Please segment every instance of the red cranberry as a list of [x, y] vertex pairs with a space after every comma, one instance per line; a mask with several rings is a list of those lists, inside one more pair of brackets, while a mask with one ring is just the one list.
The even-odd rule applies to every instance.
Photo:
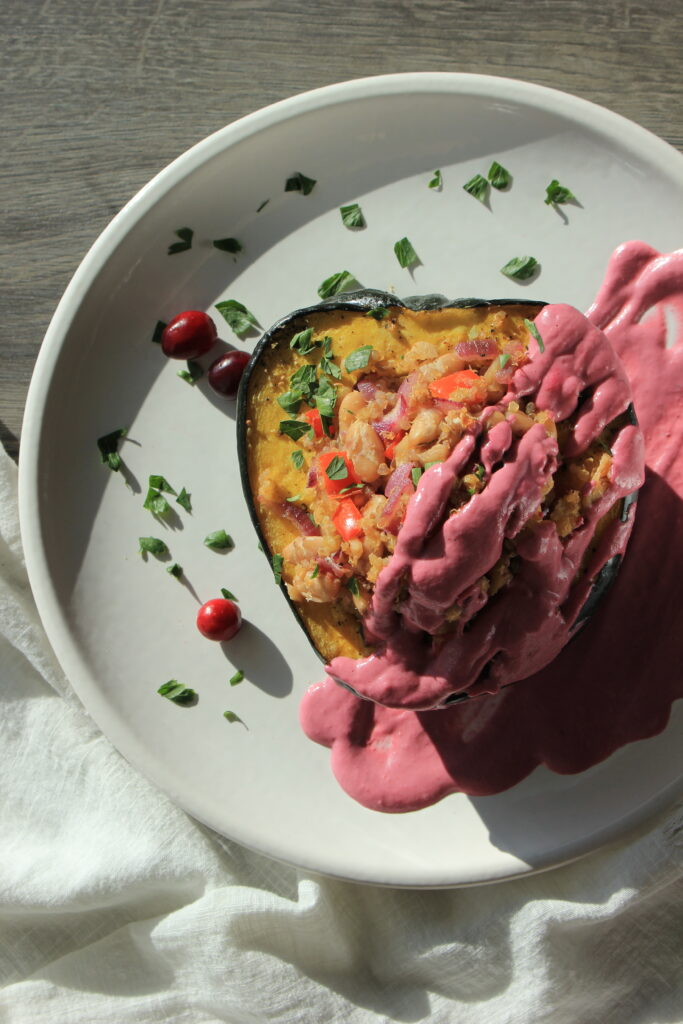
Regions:
[[250, 360], [250, 355], [245, 352], [234, 350], [222, 355], [215, 360], [208, 371], [208, 380], [211, 387], [217, 392], [229, 398], [233, 398], [236, 396], [241, 378], [246, 367]]
[[236, 604], [227, 599], [218, 598], [207, 601], [199, 610], [196, 621], [197, 627], [204, 637], [219, 642], [225, 642], [234, 637], [241, 627], [241, 613]]
[[207, 353], [214, 345], [217, 339], [217, 332], [214, 322], [206, 313], [196, 310], [189, 310], [181, 313], [171, 319], [164, 329], [161, 336], [161, 346], [165, 355], [171, 358], [185, 360], [194, 359]]

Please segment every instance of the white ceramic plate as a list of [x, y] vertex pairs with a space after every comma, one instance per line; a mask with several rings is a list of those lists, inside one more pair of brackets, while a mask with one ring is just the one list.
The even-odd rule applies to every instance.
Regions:
[[[438, 886], [493, 880], [559, 864], [625, 832], [671, 798], [683, 773], [680, 708], [662, 736], [621, 749], [604, 763], [578, 776], [562, 777], [541, 769], [506, 794], [477, 800], [455, 794], [428, 810], [393, 816], [368, 811], [348, 798], [330, 775], [327, 751], [306, 740], [297, 722], [299, 698], [322, 673], [258, 549], [240, 488], [235, 449], [234, 406], [183, 382], [150, 339], [156, 320], [232, 297], [254, 311], [264, 328], [288, 311], [314, 302], [322, 279], [348, 268], [363, 284], [407, 294], [438, 291], [450, 296], [527, 296], [588, 307], [616, 244], [637, 237], [667, 252], [683, 245], [683, 158], [662, 141], [614, 114], [564, 94], [524, 83], [478, 76], [417, 73], [354, 81], [291, 98], [230, 125], [178, 158], [139, 193], [101, 235], [74, 276], [48, 330], [31, 387], [23, 432], [20, 483], [22, 529], [31, 582], [45, 626], [62, 665], [88, 710], [125, 756], [198, 819], [249, 847], [307, 868], [350, 879], [397, 885]], [[197, 600], [217, 596], [222, 585], [237, 593], [248, 625], [226, 648], [205, 641], [194, 628]], [[180, 512], [178, 528], [164, 531], [141, 506], [149, 473], [159, 473], [192, 492], [193, 516]], [[510, 192], [492, 194], [489, 209], [465, 193], [461, 185], [495, 159], [513, 172]], [[100, 464], [95, 439], [120, 425], [130, 427], [124, 454], [134, 488]], [[145, 564], [137, 553], [137, 536], [162, 533], [185, 571], [189, 586], [177, 582], [152, 558]], [[532, 254], [542, 263], [541, 276], [528, 288], [503, 278], [498, 270], [510, 257]], [[198, 706], [184, 710], [156, 695], [157, 687], [175, 677], [200, 693]], [[556, 176], [572, 189], [582, 204], [555, 209], [544, 204], [545, 186]], [[412, 273], [398, 267], [392, 245], [407, 234], [422, 261]], [[358, 233], [343, 228], [338, 207], [359, 200], [369, 225]], [[203, 547], [204, 535], [220, 527], [231, 532], [237, 548], [222, 556]], [[297, 170], [318, 180], [311, 196], [284, 192], [285, 179]], [[193, 250], [168, 257], [175, 229], [194, 228]], [[235, 235], [245, 246], [237, 259], [213, 249], [211, 239]], [[443, 191], [426, 187], [435, 167], [443, 170]], [[248, 681], [230, 688], [234, 666], [244, 669]], [[246, 726], [224, 721], [225, 708], [238, 713]], [[226, 324], [221, 336], [236, 342]]]

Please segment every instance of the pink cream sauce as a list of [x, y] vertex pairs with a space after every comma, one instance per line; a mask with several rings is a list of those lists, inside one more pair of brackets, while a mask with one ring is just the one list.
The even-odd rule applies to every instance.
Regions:
[[[392, 574], [386, 581], [387, 602], [375, 601], [370, 628], [408, 638], [383, 657], [345, 664], [349, 659], [334, 659], [333, 673], [364, 694], [403, 706], [388, 707], [357, 697], [329, 677], [309, 689], [301, 705], [301, 726], [312, 740], [332, 748], [331, 764], [338, 782], [354, 799], [373, 809], [395, 812], [424, 808], [454, 791], [485, 796], [511, 787], [542, 763], [558, 773], [580, 773], [625, 744], [657, 734], [666, 726], [673, 700], [683, 696], [683, 635], [679, 623], [680, 566], [683, 562], [683, 339], [667, 349], [666, 308], [683, 324], [683, 250], [664, 256], [638, 241], [617, 248], [587, 320], [605, 333], [625, 367], [645, 441], [646, 473], [629, 548], [614, 588], [582, 630], [547, 667], [537, 671], [568, 639], [567, 629], [586, 596], [565, 583], [583, 552], [528, 551], [524, 561], [530, 584], [555, 591], [550, 604], [539, 589], [534, 604], [511, 603], [503, 620], [490, 621], [479, 639], [500, 655], [510, 622], [519, 614], [548, 616], [533, 644], [512, 643], [510, 656], [480, 690], [496, 691], [443, 710], [412, 710], [433, 705], [454, 689], [452, 664], [465, 657], [464, 680], [476, 679], [481, 667], [475, 648], [454, 647], [424, 670], [410, 653], [417, 627], [429, 624], [451, 596], [447, 584], [418, 579], [414, 597], [398, 625], [391, 617]], [[546, 358], [537, 356], [513, 382], [518, 394], [535, 394], [538, 405], [556, 412], [587, 373], [594, 375], [595, 397], [578, 430], [592, 438], [622, 400], [619, 372], [605, 373], [604, 350], [596, 364], [587, 356], [600, 347], [600, 335], [568, 306], [550, 306], [535, 319], [546, 344]], [[500, 479], [513, 490], [504, 515], [490, 524], [488, 557], [502, 536], [519, 531], [528, 507], [537, 499], [537, 481], [557, 453], [539, 431], [527, 444], [524, 474]], [[432, 470], [421, 479], [425, 517], [411, 532], [408, 514], [396, 553], [407, 560], [425, 540], [428, 512], [466, 454], [457, 447], [437, 474]], [[614, 445], [613, 481], [624, 495], [637, 486], [638, 431], [625, 427]], [[568, 337], [579, 330], [588, 355], [578, 361], [581, 380], [573, 380], [577, 363], [561, 365], [562, 348]], [[616, 524], [591, 573], [624, 547], [632, 523]], [[457, 585], [479, 571], [476, 551], [467, 556]], [[528, 678], [499, 690], [520, 665], [526, 666]], [[489, 445], [505, 447], [508, 438], [491, 430]], [[453, 551], [467, 551], [461, 535], [453, 540]], [[491, 643], [491, 629], [501, 642]]]

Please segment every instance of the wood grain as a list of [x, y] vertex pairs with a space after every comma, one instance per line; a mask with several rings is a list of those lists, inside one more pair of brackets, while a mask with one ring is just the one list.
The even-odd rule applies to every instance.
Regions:
[[3, 143], [2, 283], [0, 291], [0, 438], [16, 456], [27, 387], [40, 344], [56, 304], [82, 257], [112, 216], [153, 174], [190, 145], [225, 124], [268, 103], [311, 88], [350, 78], [402, 71], [458, 71], [504, 75], [562, 89], [604, 105], [634, 120], [683, 151], [681, 56], [683, 49], [683, 8], [678, 0], [602, 0], [502, 0], [483, 4], [478, 0], [370, 0], [345, 6], [331, 0], [192, 0], [100, 0], [87, 4], [64, 0], [5, 0], [0, 11], [0, 40], [5, 91], [0, 113]]

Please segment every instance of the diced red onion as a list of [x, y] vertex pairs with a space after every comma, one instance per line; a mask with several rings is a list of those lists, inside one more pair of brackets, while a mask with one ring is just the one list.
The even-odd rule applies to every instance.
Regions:
[[282, 516], [293, 522], [303, 535], [310, 536], [320, 536], [320, 528], [312, 522], [310, 516], [303, 507], [290, 502], [284, 502], [279, 505], [279, 510]]
[[498, 348], [497, 344], [493, 338], [478, 338], [465, 341], [458, 344], [455, 350], [457, 355], [469, 362], [492, 360], [498, 353]]
[[349, 573], [334, 560], [334, 557], [327, 556], [322, 558], [317, 558], [316, 561], [321, 570], [337, 578], [342, 579]]
[[403, 463], [387, 478], [384, 492], [387, 502], [381, 514], [381, 520], [384, 528], [396, 533], [400, 524], [401, 500], [404, 495], [413, 493], [415, 489], [412, 480], [413, 463]]
[[433, 402], [434, 407], [445, 413], [455, 410], [462, 410], [466, 403], [459, 402], [455, 402], [445, 399], [434, 399]]
[[372, 424], [375, 430], [383, 440], [387, 440], [395, 435], [399, 429], [398, 424], [405, 413], [407, 408], [407, 404], [406, 400], [399, 390], [397, 400], [388, 417]]
[[374, 398], [378, 390], [378, 386], [372, 382], [366, 379], [358, 381], [356, 388], [369, 402], [373, 398]]
[[313, 464], [309, 469], [306, 486], [309, 487], [313, 487], [316, 485], [318, 476], [316, 467]]

